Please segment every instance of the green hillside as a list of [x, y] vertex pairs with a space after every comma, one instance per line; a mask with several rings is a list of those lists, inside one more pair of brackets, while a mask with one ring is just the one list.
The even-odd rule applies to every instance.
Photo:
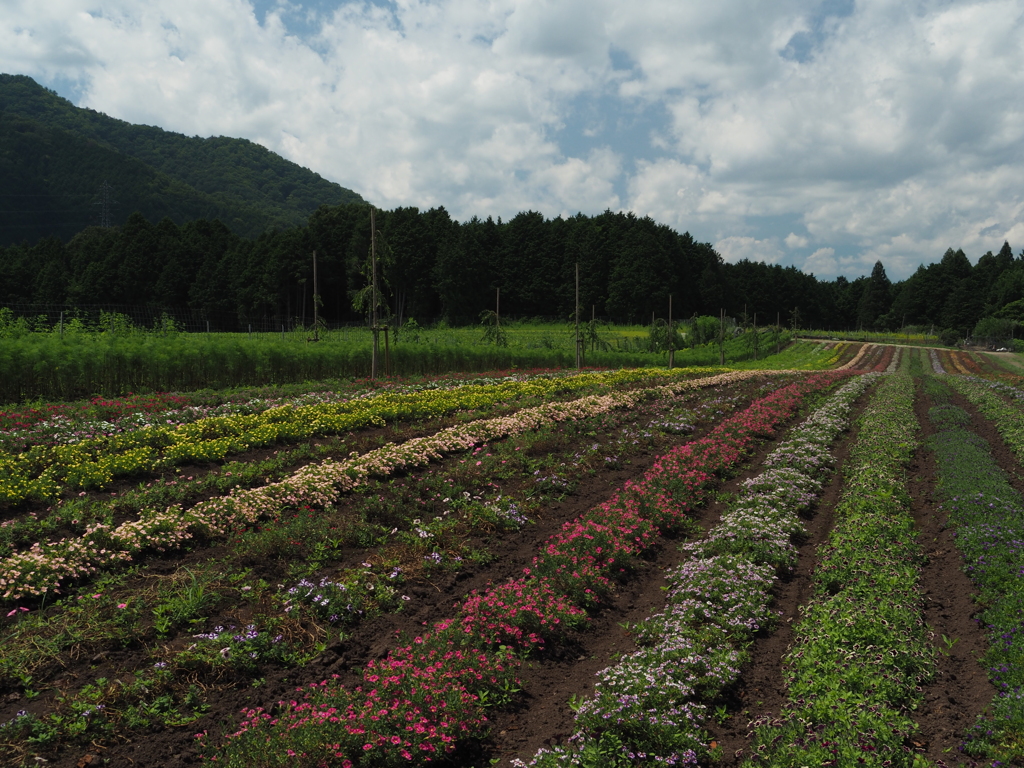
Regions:
[[0, 243], [31, 241], [51, 234], [67, 240], [90, 223], [99, 223], [102, 208], [100, 186], [107, 181], [115, 204], [109, 208], [111, 223], [120, 224], [135, 210], [154, 222], [166, 216], [179, 223], [196, 218], [218, 218], [240, 235], [255, 236], [269, 228], [304, 224], [316, 207], [363, 201], [360, 196], [245, 139], [188, 137], [155, 127], [134, 125], [88, 109], [79, 108], [25, 76], [0, 74]]

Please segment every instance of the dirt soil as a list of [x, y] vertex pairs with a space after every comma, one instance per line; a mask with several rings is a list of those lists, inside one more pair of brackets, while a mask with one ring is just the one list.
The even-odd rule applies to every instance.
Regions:
[[[224, 732], [243, 707], [265, 705], [290, 696], [297, 687], [338, 674], [345, 683], [358, 684], [360, 668], [370, 660], [385, 655], [399, 636], [423, 632], [427, 623], [452, 614], [452, 606], [472, 590], [518, 576], [544, 542], [563, 522], [602, 502], [625, 481], [642, 473], [659, 453], [633, 459], [629, 467], [582, 479], [577, 493], [545, 509], [535, 526], [487, 543], [496, 556], [493, 563], [409, 585], [409, 610], [368, 621], [354, 630], [350, 641], [330, 647], [307, 668], [272, 671], [260, 687], [253, 689], [247, 679], [223, 679], [207, 692], [212, 710], [201, 720], [183, 728], [158, 730], [106, 748], [77, 748], [52, 757], [46, 765], [64, 768], [91, 766], [176, 766], [200, 763], [192, 735], [200, 731]], [[493, 714], [492, 739], [470, 750], [460, 750], [448, 764], [467, 767], [485, 765], [492, 761], [504, 768], [516, 757], [528, 762], [539, 748], [567, 739], [574, 729], [569, 698], [592, 693], [595, 673], [614, 663], [614, 656], [635, 649], [622, 624], [642, 619], [664, 608], [663, 573], [683, 560], [676, 541], [664, 540], [650, 555], [649, 569], [622, 586], [615, 599], [594, 617], [589, 629], [527, 664], [522, 671], [523, 691], [518, 706]], [[936, 636], [938, 675], [924, 690], [925, 704], [915, 716], [922, 730], [912, 747], [940, 765], [971, 765], [957, 751], [960, 736], [992, 698], [994, 692], [977, 660], [987, 643], [974, 618], [973, 587], [962, 572], [960, 560], [934, 500], [935, 470], [931, 453], [921, 447], [908, 474], [919, 538], [930, 559], [921, 576], [928, 623]], [[728, 768], [739, 765], [749, 745], [748, 723], [760, 715], [778, 712], [786, 699], [781, 680], [781, 661], [792, 638], [791, 626], [810, 594], [816, 547], [826, 539], [832, 526], [832, 511], [841, 491], [841, 474], [837, 470], [806, 525], [809, 532], [795, 572], [777, 586], [775, 607], [783, 614], [778, 630], [757, 637], [738, 685], [727, 696], [728, 718], [710, 729], [723, 757], [713, 765]], [[966, 402], [956, 401], [974, 416], [972, 428], [992, 445], [997, 460], [1024, 492], [1019, 465], [990, 425]], [[131, 650], [99, 655], [65, 671], [65, 680], [80, 676], [84, 681], [131, 666]], [[745, 479], [759, 473], [759, 464], [780, 438], [761, 445], [746, 470], [723, 485], [724, 492], [734, 492]], [[700, 524], [706, 530], [718, 522], [723, 505], [715, 502], [702, 510]], [[928, 401], [920, 391], [916, 408], [924, 439], [932, 431], [927, 419]], [[850, 431], [835, 448], [840, 472], [856, 434]], [[19, 703], [0, 702], [4, 716]], [[869, 398], [864, 394], [855, 407], [858, 414]], [[950, 649], [941, 638], [957, 639]]]
[[[996, 693], [976, 659], [987, 649], [986, 637], [974, 619], [976, 590], [961, 569], [962, 563], [934, 497], [936, 481], [934, 455], [921, 446], [907, 472], [913, 515], [920, 532], [918, 539], [928, 559], [921, 575], [921, 587], [925, 600], [925, 619], [935, 638], [937, 672], [933, 681], [924, 688], [924, 706], [913, 715], [921, 730], [908, 746], [941, 766], [977, 765], [959, 752], [960, 739]], [[827, 539], [833, 524], [832, 510], [842, 490], [840, 473], [856, 435], [852, 430], [836, 448], [837, 472], [823, 492], [813, 518], [806, 523], [809, 538], [800, 548], [800, 559], [795, 574], [778, 586], [775, 607], [783, 613], [779, 629], [755, 640], [752, 656], [729, 703], [730, 717], [721, 725], [710, 729], [724, 757], [714, 765], [729, 768], [740, 765], [751, 744], [748, 724], [760, 716], [778, 713], [786, 702], [780, 664], [792, 640], [792, 625], [798, 618], [798, 609], [812, 594], [810, 577], [817, 565], [816, 548]], [[964, 401], [956, 401], [973, 415], [972, 429], [992, 445], [998, 462], [1006, 469], [1018, 465], [993, 428]], [[919, 388], [915, 406], [922, 441], [934, 432], [926, 416], [931, 403]], [[950, 648], [943, 636], [954, 642]]]
[[[201, 763], [193, 735], [207, 729], [211, 734], [228, 732], [243, 707], [266, 706], [293, 696], [296, 688], [337, 675], [344, 684], [361, 684], [361, 668], [371, 660], [385, 656], [401, 637], [423, 633], [428, 623], [453, 615], [452, 607], [471, 591], [520, 576], [542, 545], [566, 521], [607, 500], [615, 490], [644, 473], [664, 451], [704, 435], [719, 419], [714, 419], [692, 435], [662, 436], [651, 452], [632, 457], [622, 469], [607, 469], [592, 476], [580, 473], [577, 492], [544, 508], [531, 525], [519, 532], [489, 538], [485, 545], [495, 557], [489, 565], [470, 566], [458, 572], [407, 581], [404, 591], [412, 598], [403, 612], [381, 616], [355, 627], [347, 641], [335, 644], [302, 669], [268, 669], [263, 684], [254, 689], [251, 678], [228, 672], [216, 680], [202, 679], [209, 710], [200, 720], [179, 728], [161, 728], [135, 734], [119, 743], [68, 748], [46, 755], [48, 767], [65, 768], [99, 765], [122, 766], [173, 766]], [[663, 606], [661, 571], [677, 562], [675, 547], [668, 541], [653, 552], [645, 578], [632, 579], [617, 596], [616, 601], [594, 617], [591, 627], [523, 670], [525, 693], [518, 711], [496, 714], [495, 741], [456, 756], [457, 765], [485, 765], [490, 757], [513, 752], [527, 758], [555, 733], [567, 735], [572, 722], [567, 704], [570, 695], [587, 690], [578, 684], [611, 663], [612, 654], [628, 649], [620, 621], [643, 618]], [[66, 667], [46, 682], [48, 687], [75, 689], [98, 678], [124, 679], [149, 658], [148, 650], [91, 648], [64, 660]], [[150, 573], [171, 572], [183, 566], [225, 556], [226, 547], [216, 546], [186, 553], [176, 552], [146, 563]], [[20, 709], [44, 712], [52, 692], [28, 702], [14, 692], [0, 699], [0, 723], [9, 719]], [[384, 438], [401, 441], [424, 431], [422, 426], [360, 432], [359, 441], [366, 448]], [[735, 407], [743, 409], [762, 380], [755, 379], [726, 389], [744, 397]], [[246, 620], [238, 608], [210, 617], [210, 623], [243, 625]], [[352, 550], [354, 563], [366, 558], [365, 551]], [[510, 733], [522, 741], [514, 745], [503, 740]], [[457, 464], [457, 455], [439, 466]], [[189, 467], [190, 473], [207, 467]], [[564, 446], [551, 444], [552, 452]]]

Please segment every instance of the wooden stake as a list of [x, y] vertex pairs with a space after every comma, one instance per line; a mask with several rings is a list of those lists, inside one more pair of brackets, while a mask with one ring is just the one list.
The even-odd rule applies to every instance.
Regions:
[[371, 379], [375, 380], [378, 376], [379, 341], [378, 330], [377, 303], [377, 281], [376, 258], [376, 240], [375, 209], [371, 206], [370, 214], [371, 224], [371, 316], [372, 342]]
[[319, 329], [318, 322], [319, 318], [318, 313], [319, 294], [318, 287], [318, 277], [316, 251], [314, 249], [313, 254], [313, 302], [314, 328], [313, 341], [319, 341], [318, 333]]
[[574, 315], [575, 321], [575, 336], [576, 358], [576, 367], [578, 371], [581, 366], [581, 347], [579, 329], [579, 265], [577, 260], [575, 267], [575, 311]]
[[672, 318], [672, 295], [670, 292], [669, 297], [668, 326], [668, 339], [669, 349], [668, 368], [672, 369], [674, 365], [674, 352], [673, 341]]

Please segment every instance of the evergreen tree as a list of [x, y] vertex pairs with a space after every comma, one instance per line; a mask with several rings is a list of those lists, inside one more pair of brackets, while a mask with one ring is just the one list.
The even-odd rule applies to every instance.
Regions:
[[857, 317], [858, 326], [865, 329], [876, 329], [883, 317], [889, 310], [892, 304], [891, 285], [881, 261], [876, 261], [858, 304]]

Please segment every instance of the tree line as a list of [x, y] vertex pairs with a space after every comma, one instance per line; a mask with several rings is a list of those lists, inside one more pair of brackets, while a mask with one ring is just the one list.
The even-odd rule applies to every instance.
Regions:
[[[675, 318], [724, 313], [760, 325], [775, 324], [838, 330], [895, 330], [910, 325], [928, 325], [966, 335], [983, 318], [1001, 313], [1024, 321], [1024, 264], [1005, 244], [998, 254], [985, 254], [974, 267], [961, 251], [948, 251], [939, 262], [922, 267], [906, 281], [891, 283], [880, 261], [868, 277], [824, 281], [793, 268], [748, 261], [727, 264], [711, 246], [645, 217], [615, 212], [550, 219], [530, 210], [505, 221], [475, 218], [459, 223], [442, 208], [402, 207], [376, 213], [376, 252], [383, 314], [392, 325], [413, 318], [422, 324], [442, 319], [452, 325], [478, 322], [482, 312], [495, 309], [498, 290], [502, 317], [569, 318], [574, 311], [577, 263], [581, 314], [616, 322], [645, 324], [667, 315], [670, 294]], [[120, 227], [87, 227], [67, 242], [54, 238], [0, 248], [0, 304], [57, 304], [75, 306], [104, 303], [187, 308], [231, 321], [237, 329], [253, 322], [310, 323], [314, 300], [313, 252], [317, 253], [318, 312], [329, 324], [365, 321], [356, 298], [369, 282], [370, 208], [362, 203], [317, 208], [305, 225], [269, 230], [253, 238], [242, 237], [217, 220], [192, 220], [180, 226], [166, 218], [155, 224], [135, 213]]]

